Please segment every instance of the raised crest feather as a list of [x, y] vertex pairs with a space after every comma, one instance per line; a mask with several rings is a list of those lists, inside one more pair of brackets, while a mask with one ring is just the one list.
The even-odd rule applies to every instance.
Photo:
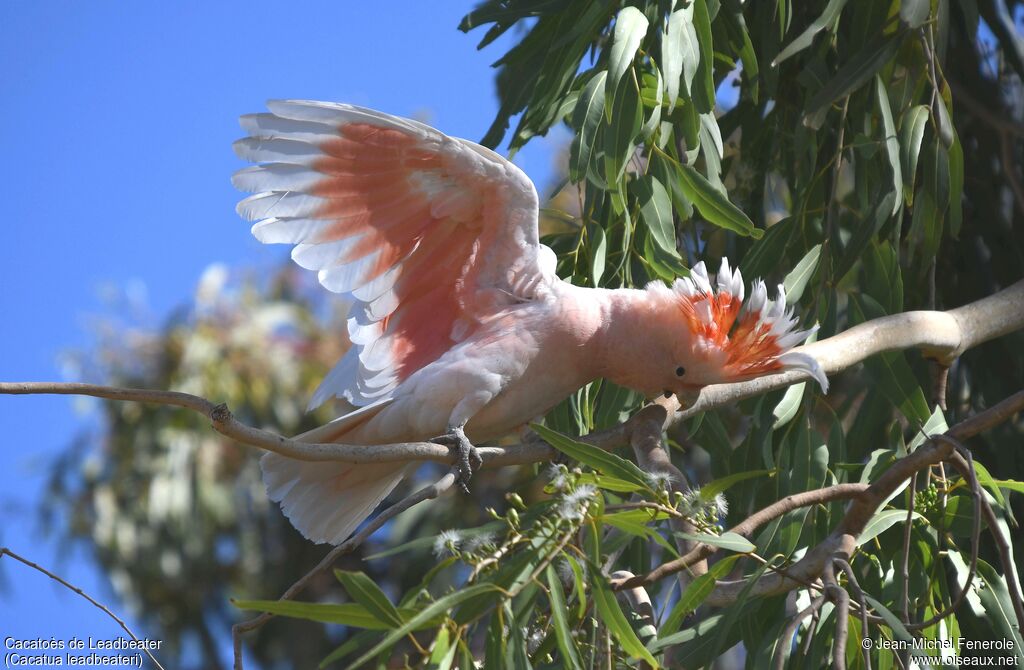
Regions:
[[[827, 392], [828, 380], [819, 363], [811, 356], [790, 350], [804, 341], [817, 330], [817, 325], [804, 330], [797, 329], [798, 321], [791, 307], [787, 307], [784, 286], [778, 285], [775, 299], [769, 299], [765, 283], [759, 279], [754, 281], [748, 300], [744, 303], [745, 288], [740, 270], [731, 268], [727, 258], [723, 258], [717, 276], [712, 280], [703, 261], [693, 266], [689, 277], [677, 279], [671, 288], [689, 331], [696, 339], [695, 350], [704, 352], [707, 356], [724, 357], [723, 368], [730, 381], [739, 381], [772, 372], [800, 370], [812, 378]], [[654, 286], [648, 286], [648, 290], [659, 290]]]

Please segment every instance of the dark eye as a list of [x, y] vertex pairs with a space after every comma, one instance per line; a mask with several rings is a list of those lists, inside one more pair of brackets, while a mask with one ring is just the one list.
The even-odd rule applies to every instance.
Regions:
[[662, 393], [664, 393], [664, 396], [666, 399], [671, 398], [672, 394], [673, 393], [669, 390], [666, 390]]
[[682, 366], [678, 366], [680, 367], [677, 367], [675, 372], [676, 376], [681, 377], [685, 374], [685, 368]]

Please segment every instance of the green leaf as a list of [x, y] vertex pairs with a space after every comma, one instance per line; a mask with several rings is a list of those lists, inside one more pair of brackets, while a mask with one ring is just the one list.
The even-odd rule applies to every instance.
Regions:
[[593, 598], [598, 615], [618, 642], [622, 645], [623, 650], [632, 658], [642, 659], [655, 669], [660, 667], [653, 655], [646, 649], [626, 619], [605, 577], [596, 566], [590, 564]]
[[783, 284], [785, 289], [787, 305], [795, 305], [800, 299], [807, 284], [816, 270], [821, 250], [821, 243], [811, 248], [790, 272], [784, 277]]
[[403, 619], [395, 607], [380, 588], [368, 576], [361, 572], [351, 572], [339, 570], [335, 570], [335, 576], [342, 584], [353, 600], [364, 607], [380, 621], [390, 628], [398, 627], [403, 624]]
[[607, 71], [602, 71], [589, 81], [578, 98], [573, 114], [572, 124], [577, 130], [570, 149], [569, 168], [570, 179], [575, 183], [579, 183], [586, 177], [592, 158], [605, 101]]
[[782, 258], [790, 244], [796, 228], [796, 219], [788, 216], [766, 230], [762, 239], [747, 252], [740, 264], [743, 276], [750, 278], [755, 277], [763, 277], [774, 271], [780, 258]]
[[900, 20], [903, 25], [910, 29], [916, 29], [925, 23], [929, 17], [930, 9], [930, 0], [902, 0], [899, 9]]
[[979, 558], [977, 566], [978, 577], [984, 582], [986, 588], [980, 589], [978, 594], [986, 614], [984, 618], [991, 627], [993, 638], [1001, 637], [1014, 642], [1014, 654], [1018, 660], [1018, 667], [1024, 667], [1024, 640], [1019, 629], [1008, 586], [1004, 577], [997, 572], [990, 564]]
[[977, 460], [973, 460], [973, 465], [979, 485], [986, 487], [991, 491], [993, 496], [1000, 507], [1006, 507], [1006, 501], [999, 487], [995, 484], [995, 480], [991, 474], [985, 466]]
[[440, 629], [432, 649], [427, 670], [449, 670], [453, 664], [458, 648], [458, 644], [452, 645], [450, 639], [448, 628], [442, 627]]
[[381, 637], [381, 632], [365, 630], [353, 635], [341, 645], [337, 647], [319, 663], [319, 668], [324, 668], [365, 646], [374, 642]]
[[916, 174], [922, 140], [928, 117], [928, 110], [926, 105], [919, 105], [908, 110], [901, 123], [900, 134], [901, 165], [904, 182], [904, 197], [908, 206], [913, 204]]
[[696, 31], [700, 55], [696, 74], [697, 84], [692, 93], [692, 97], [698, 111], [702, 113], [708, 113], [713, 111], [716, 101], [716, 93], [714, 77], [714, 50], [711, 20], [706, 0], [692, 0], [694, 6], [693, 23]]
[[659, 640], [649, 643], [648, 648], [652, 653], [657, 653], [663, 646], [659, 641], [678, 631], [687, 615], [696, 610], [712, 592], [717, 580], [726, 576], [732, 568], [736, 561], [743, 558], [743, 554], [733, 554], [720, 560], [710, 567], [708, 572], [695, 578], [687, 587], [675, 605], [659, 631]]
[[587, 224], [587, 232], [590, 239], [589, 249], [591, 265], [591, 277], [594, 287], [598, 286], [605, 270], [607, 254], [607, 237], [603, 227], [595, 223]]
[[817, 130], [824, 119], [824, 113], [833, 102], [848, 95], [862, 86], [866, 81], [877, 73], [897, 52], [903, 41], [903, 31], [890, 35], [881, 35], [870, 41], [837, 71], [821, 90], [813, 96], [806, 106], [808, 111], [804, 118], [804, 124]]
[[777, 430], [785, 425], [795, 417], [798, 411], [806, 386], [806, 382], [801, 382], [788, 387], [783, 397], [773, 410], [773, 430]]
[[430, 604], [407, 620], [403, 625], [391, 631], [379, 642], [375, 646], [365, 653], [350, 666], [353, 670], [374, 658], [383, 651], [411, 632], [428, 626], [428, 622], [436, 622], [437, 618], [442, 618], [458, 604], [467, 600], [496, 590], [494, 585], [485, 583], [463, 588], [439, 599]]
[[950, 235], [954, 238], [958, 238], [963, 218], [963, 209], [962, 202], [964, 187], [964, 160], [963, 149], [958, 137], [954, 137], [954, 141], [949, 149], [948, 156], [949, 178], [949, 192], [950, 196], [949, 207], [949, 213]]
[[700, 487], [699, 491], [702, 499], [708, 501], [712, 500], [719, 494], [727, 490], [735, 484], [739, 482], [774, 474], [773, 470], [762, 469], [736, 473], [716, 479]]
[[636, 89], [631, 83], [619, 87], [612, 97], [608, 97], [614, 109], [613, 115], [604, 133], [604, 161], [605, 179], [609, 187], [613, 188], [621, 180], [628, 162], [633, 156], [637, 146], [636, 141], [642, 127], [643, 117], [642, 113], [643, 107]]
[[558, 646], [561, 653], [563, 666], [577, 670], [582, 670], [583, 666], [568, 620], [568, 613], [564, 591], [560, 580], [554, 568], [549, 564], [546, 570], [551, 615], [555, 630]]
[[796, 38], [785, 47], [772, 62], [773, 67], [778, 65], [795, 54], [811, 46], [817, 33], [834, 23], [848, 0], [829, 0], [821, 15], [816, 19]]
[[649, 22], [645, 15], [634, 6], [628, 6], [621, 9], [616, 17], [609, 60], [609, 90], [611, 94], [607, 99], [605, 110], [609, 122], [613, 121], [611, 100], [617, 91], [620, 80], [632, 63], [635, 55], [649, 27]]
[[[861, 534], [857, 537], [856, 544], [859, 546], [869, 541], [898, 523], [906, 522], [908, 514], [906, 510], [893, 509], [895, 510], [884, 510], [877, 513], [869, 520]], [[923, 519], [924, 517], [916, 512], [912, 512], [912, 519]]]
[[728, 530], [720, 535], [714, 535], [707, 533], [693, 533], [675, 532], [674, 535], [693, 541], [700, 542], [720, 548], [740, 553], [749, 553], [755, 550], [756, 546], [744, 537]]
[[913, 638], [899, 619], [886, 607], [881, 603], [869, 595], [865, 594], [865, 598], [868, 604], [883, 618], [894, 634], [894, 637], [905, 642], [912, 642]]
[[647, 488], [638, 484], [614, 477], [590, 472], [584, 472], [578, 476], [577, 481], [582, 484], [593, 484], [599, 488], [611, 491], [623, 493], [631, 493], [645, 490]]
[[[240, 609], [259, 611], [288, 617], [328, 623], [333, 623], [372, 630], [384, 630], [389, 628], [363, 606], [355, 603], [336, 604], [322, 603], [313, 603], [285, 600], [232, 600], [233, 604]], [[436, 626], [440, 621], [436, 619], [418, 621], [415, 630]], [[405, 622], [412, 617], [416, 610], [403, 609], [398, 611]]]
[[687, 95], [691, 95], [692, 83], [700, 63], [700, 46], [693, 20], [695, 3], [691, 2], [673, 12], [669, 17], [662, 41], [662, 69], [664, 70], [669, 101], [669, 110], [674, 109], [679, 93], [681, 82]]
[[640, 486], [646, 490], [650, 490], [650, 484], [645, 473], [633, 463], [591, 445], [574, 440], [539, 424], [531, 424], [531, 428], [551, 446], [574, 459], [603, 473]]
[[[891, 106], [885, 85], [880, 76], [875, 76], [876, 89], [876, 101], [882, 120], [884, 145], [890, 168], [893, 184], [893, 193], [900, 194], [903, 184], [902, 161], [900, 151], [900, 145], [892, 114]], [[894, 217], [899, 210], [900, 202], [899, 198], [893, 198], [891, 214]]]
[[653, 175], [645, 175], [630, 184], [632, 189], [636, 195], [640, 209], [640, 218], [647, 228], [660, 249], [673, 255], [678, 255], [676, 247], [676, 240], [670, 199], [668, 193], [662, 184]]
[[733, 204], [709, 183], [707, 179], [691, 166], [673, 163], [681, 187], [686, 197], [695, 204], [701, 214], [708, 222], [741, 235], [760, 239], [763, 234], [740, 209]]

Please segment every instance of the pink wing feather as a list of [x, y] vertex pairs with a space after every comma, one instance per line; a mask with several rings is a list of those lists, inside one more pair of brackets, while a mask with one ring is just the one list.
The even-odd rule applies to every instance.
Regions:
[[300, 266], [317, 271], [320, 282], [331, 291], [348, 294], [354, 300], [347, 323], [353, 346], [313, 396], [312, 407], [336, 395], [362, 406], [387, 397], [400, 382], [470, 335], [481, 319], [513, 301], [528, 300], [553, 277], [553, 253], [538, 243], [536, 190], [523, 171], [488, 149], [465, 140], [450, 138], [424, 124], [349, 105], [303, 101], [270, 101], [270, 113], [242, 116], [242, 126], [251, 134], [234, 144], [239, 157], [262, 164], [238, 171], [232, 180], [237, 188], [256, 193], [238, 204], [239, 214], [256, 222], [252, 232], [262, 242], [295, 244], [292, 255]]

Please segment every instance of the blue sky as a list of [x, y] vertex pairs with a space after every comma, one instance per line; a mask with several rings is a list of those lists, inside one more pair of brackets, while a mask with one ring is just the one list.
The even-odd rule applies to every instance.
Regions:
[[[262, 109], [266, 98], [289, 97], [353, 102], [400, 115], [421, 115], [447, 134], [476, 139], [483, 135], [497, 109], [491, 65], [510, 41], [507, 37], [482, 53], [474, 50], [482, 32], [463, 35], [455, 27], [472, 2], [390, 2], [385, 10], [350, 2], [59, 2], [0, 2], [0, 183], [4, 183], [5, 236], [0, 259], [0, 381], [60, 380], [59, 352], [88, 344], [89, 315], [103, 313], [102, 288], [111, 285], [142, 291], [158, 319], [189, 298], [203, 269], [217, 261], [237, 267], [271, 267], [287, 255], [286, 248], [260, 246], [233, 210], [238, 198], [228, 179], [243, 163], [231, 153], [231, 142], [240, 136], [237, 116]], [[34, 519], [50, 457], [65, 447], [81, 422], [69, 397], [1, 397], [0, 544], [52, 568], [101, 599], [116, 604], [106, 580], [80, 555], [41, 536]], [[115, 637], [121, 630], [80, 598], [12, 561], [0, 561], [0, 637]], [[557, 140], [537, 139], [516, 160], [543, 190], [550, 183]]]

